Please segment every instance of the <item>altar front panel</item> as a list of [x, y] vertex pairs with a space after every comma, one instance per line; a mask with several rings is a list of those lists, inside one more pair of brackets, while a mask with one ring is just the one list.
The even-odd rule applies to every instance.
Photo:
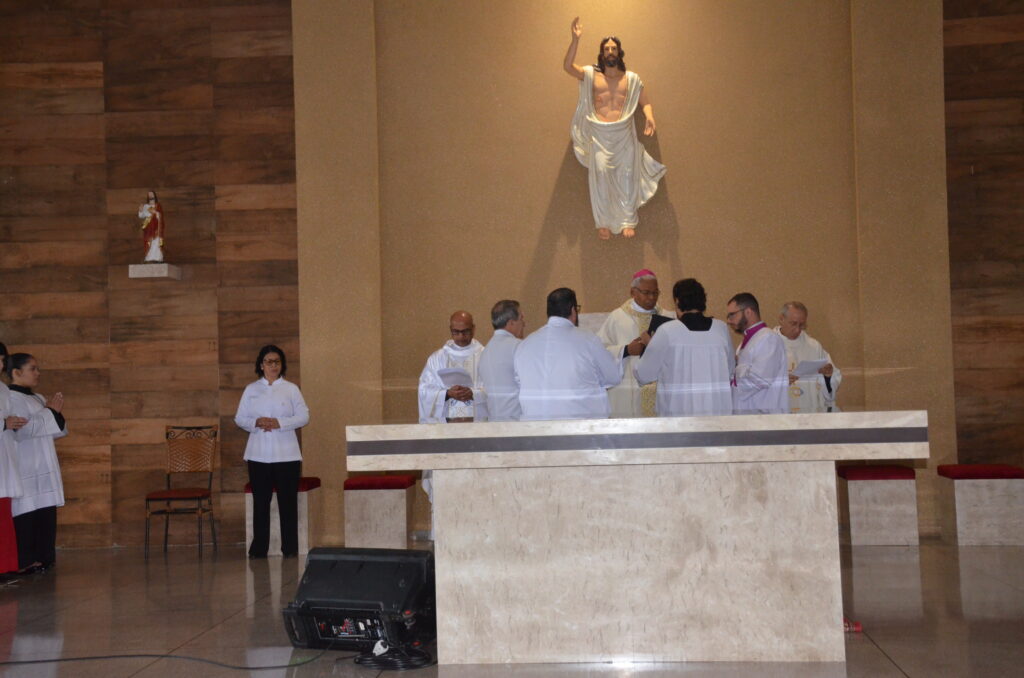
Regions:
[[844, 661], [834, 464], [820, 462], [732, 463], [443, 470], [434, 472], [435, 555], [437, 560], [438, 650], [441, 664], [636, 661]]

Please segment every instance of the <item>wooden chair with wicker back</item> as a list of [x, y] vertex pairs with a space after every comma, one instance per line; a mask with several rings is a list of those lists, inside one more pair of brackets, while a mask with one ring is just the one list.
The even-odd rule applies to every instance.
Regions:
[[[203, 516], [208, 513], [214, 550], [218, 550], [213, 512], [212, 485], [218, 439], [218, 425], [208, 426], [166, 426], [167, 456], [166, 489], [149, 493], [146, 497], [145, 553], [147, 558], [150, 536], [150, 517], [163, 515], [165, 519], [164, 542], [164, 553], [168, 549], [169, 516], [174, 515], [197, 515], [198, 547], [201, 556], [203, 547], [202, 528]], [[207, 473], [206, 487], [172, 487], [172, 476], [176, 474], [194, 474]]]

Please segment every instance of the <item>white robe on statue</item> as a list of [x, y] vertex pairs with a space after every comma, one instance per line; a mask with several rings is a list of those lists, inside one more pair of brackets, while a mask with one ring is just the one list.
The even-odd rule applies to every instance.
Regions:
[[570, 319], [552, 316], [545, 325], [530, 335], [519, 344], [514, 357], [515, 370], [520, 389], [521, 420], [541, 420], [607, 418], [610, 412], [607, 390], [622, 380], [622, 363], [610, 355], [596, 335], [573, 325]]
[[481, 387], [486, 395], [488, 421], [518, 421], [521, 415], [521, 409], [519, 403], [519, 385], [515, 378], [514, 363], [514, 353], [521, 340], [504, 329], [497, 329], [481, 354], [478, 370]]
[[[419, 423], [445, 422], [447, 419], [475, 417], [475, 406], [483, 403], [483, 399], [478, 397], [476, 392], [479, 387], [478, 367], [480, 354], [485, 347], [474, 338], [467, 347], [458, 347], [453, 340], [448, 340], [443, 347], [432, 354], [428, 359], [420, 377], [418, 390], [419, 404]], [[443, 368], [463, 368], [469, 373], [473, 381], [474, 399], [466, 402], [446, 398], [447, 389], [438, 375], [438, 370]]]
[[[0, 435], [0, 498], [11, 498], [21, 496], [23, 492], [20, 473], [17, 463], [17, 446], [14, 430], [1, 430]], [[5, 384], [0, 383], [0, 428], [3, 428], [3, 422], [8, 416], [12, 416], [10, 409], [10, 391]]]
[[60, 467], [54, 443], [55, 439], [67, 435], [67, 429], [60, 429], [52, 411], [45, 407], [45, 398], [38, 394], [28, 395], [15, 391], [10, 391], [10, 414], [28, 419], [28, 423], [14, 434], [17, 442], [17, 463], [21, 478], [23, 493], [21, 497], [12, 499], [12, 515], [17, 516], [51, 506], [63, 506], [65, 502]]
[[794, 413], [823, 412], [835, 411], [836, 392], [841, 383], [842, 377], [841, 371], [835, 366], [828, 352], [824, 350], [821, 344], [804, 331], [793, 341], [781, 334], [780, 327], [773, 329], [782, 338], [786, 349], [789, 373], [802, 361], [824, 360], [833, 365], [833, 373], [826, 384], [825, 375], [817, 374], [812, 377], [802, 377], [789, 386], [790, 412]]
[[733, 412], [732, 391], [730, 381], [734, 368], [733, 346], [728, 327], [720, 320], [712, 319], [712, 327], [706, 331], [692, 331], [679, 321], [663, 324], [657, 330], [634, 369], [637, 382], [643, 383], [657, 382], [657, 416], [729, 415]]
[[733, 408], [735, 414], [776, 413], [788, 413], [789, 409], [787, 358], [784, 345], [780, 336], [765, 327], [753, 335], [744, 347], [738, 350], [733, 390]]
[[631, 418], [655, 415], [656, 385], [651, 384], [642, 390], [634, 375], [634, 368], [640, 356], [628, 356], [623, 358], [625, 347], [649, 328], [651, 317], [656, 314], [668, 317], [673, 317], [657, 306], [651, 311], [645, 311], [631, 299], [621, 306], [608, 314], [597, 335], [612, 356], [623, 361], [624, 372], [622, 382], [608, 391], [612, 418]]
[[638, 223], [638, 209], [653, 197], [666, 167], [652, 158], [637, 138], [633, 116], [636, 111], [643, 86], [638, 74], [626, 71], [627, 92], [621, 116], [618, 121], [606, 122], [599, 120], [594, 110], [593, 98], [594, 66], [584, 66], [584, 78], [580, 81], [578, 102], [571, 126], [571, 135], [575, 154], [580, 163], [588, 168], [591, 203], [596, 228], [609, 228], [616, 235], [626, 228], [635, 228]]

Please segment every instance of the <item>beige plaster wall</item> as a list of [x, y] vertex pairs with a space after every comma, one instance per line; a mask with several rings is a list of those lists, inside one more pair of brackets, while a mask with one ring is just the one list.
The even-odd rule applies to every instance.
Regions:
[[[378, 422], [381, 410], [380, 253], [377, 188], [378, 160], [373, 1], [294, 0], [293, 9], [296, 127], [300, 327], [303, 362], [303, 393], [311, 409], [311, 422], [303, 431], [304, 474], [321, 476], [323, 486], [317, 511], [312, 518], [313, 544], [320, 545], [343, 543], [342, 485], [345, 477], [345, 424]], [[343, 77], [345, 65], [359, 77]]]
[[935, 465], [957, 461], [954, 401], [946, 195], [941, 2], [859, 0], [851, 4], [854, 65], [855, 147], [860, 279], [859, 286], [864, 321], [861, 330], [867, 374], [865, 406], [870, 410], [928, 409], [931, 456], [926, 469], [918, 469], [919, 524], [923, 535], [939, 533], [941, 511], [952, 507], [939, 504]]
[[[554, 286], [572, 286], [586, 311], [610, 310], [625, 300], [631, 272], [644, 266], [657, 271], [666, 290], [677, 277], [697, 276], [709, 291], [709, 310], [721, 317], [726, 300], [736, 291], [754, 291], [771, 319], [782, 301], [798, 297], [811, 307], [810, 329], [846, 371], [840, 404], [849, 409], [930, 407], [935, 423], [952, 403], [941, 121], [941, 7], [938, 2], [885, 3], [808, 0], [774, 3], [752, 0], [632, 3], [602, 2], [387, 0], [337, 3], [294, 0], [303, 387], [339, 419], [311, 424], [306, 444], [326, 464], [341, 444], [342, 423], [416, 420], [415, 383], [426, 356], [448, 338], [447, 315], [460, 307], [475, 313], [481, 341], [491, 336], [487, 315], [492, 302], [507, 296], [523, 301], [530, 330], [542, 325], [544, 296]], [[669, 168], [657, 195], [642, 211], [637, 239], [598, 242], [592, 226], [585, 169], [573, 157], [567, 133], [578, 86], [561, 68], [573, 15], [581, 12], [585, 30], [578, 62], [591, 64], [601, 35], [620, 36], [629, 67], [643, 77], [654, 105], [659, 134], [646, 147]], [[899, 311], [927, 297], [930, 323], [938, 330], [927, 339]], [[937, 457], [956, 457], [953, 443], [943, 431], [934, 438]], [[923, 498], [922, 525], [930, 529], [935, 511]], [[902, 300], [876, 320], [877, 307], [894, 295]], [[920, 70], [927, 81], [907, 88], [903, 79]], [[900, 377], [878, 377], [878, 370], [898, 369]], [[902, 267], [896, 278], [881, 275]]]
[[[447, 339], [448, 313], [461, 307], [475, 313], [482, 340], [491, 336], [487, 313], [495, 300], [511, 296], [524, 303], [530, 328], [542, 325], [546, 292], [563, 284], [576, 289], [585, 311], [609, 311], [626, 299], [631, 273], [644, 266], [655, 270], [669, 290], [674, 279], [694, 275], [706, 285], [711, 311], [721, 316], [728, 297], [739, 291], [754, 291], [773, 318], [780, 303], [795, 296], [810, 305], [812, 329], [844, 367], [862, 365], [859, 319], [849, 12], [846, 2], [693, 1], [645, 4], [642, 13], [631, 3], [591, 2], [578, 7], [550, 2], [482, 3], [469, 2], [376, 2], [381, 158], [381, 215], [384, 297], [393, 307], [414, 310], [384, 316], [385, 421], [411, 421], [416, 417], [414, 385], [426, 355]], [[637, 239], [599, 242], [594, 232], [585, 170], [573, 156], [567, 132], [577, 96], [577, 82], [561, 70], [574, 10], [583, 13], [584, 32], [578, 62], [592, 64], [601, 37], [613, 33], [622, 39], [628, 66], [643, 77], [654, 105], [659, 131], [646, 147], [669, 168], [657, 196], [642, 210]], [[861, 406], [864, 391], [852, 372], [843, 391], [846, 404]]]

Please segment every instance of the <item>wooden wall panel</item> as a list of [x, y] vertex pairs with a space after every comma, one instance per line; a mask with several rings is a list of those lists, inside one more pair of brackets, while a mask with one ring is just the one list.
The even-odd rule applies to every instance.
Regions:
[[1024, 131], [1024, 6], [1011, 0], [945, 0], [945, 49], [949, 222], [958, 453], [961, 463], [1024, 463], [1024, 367], [1024, 228], [1020, 227], [1024, 219]]
[[66, 504], [58, 513], [61, 543], [69, 543], [68, 534], [87, 544], [109, 538], [111, 473], [109, 373], [109, 323], [106, 284], [107, 240], [105, 227], [106, 153], [104, 134], [104, 65], [98, 52], [103, 39], [99, 4], [86, 1], [45, 7], [35, 3], [9, 6], [0, 24], [0, 100], [4, 101], [0, 130], [0, 228], [0, 281], [5, 297], [0, 317], [0, 336], [12, 351], [31, 352], [41, 364], [40, 393], [63, 392], [70, 435], [56, 442], [62, 467]]
[[[60, 512], [62, 545], [140, 544], [143, 493], [163, 483], [166, 424], [223, 424], [220, 482], [226, 493], [220, 533], [230, 539], [242, 539], [245, 435], [231, 421], [242, 389], [252, 378], [252, 361], [261, 344], [277, 342], [289, 353], [291, 378], [299, 376], [298, 346], [294, 131], [290, 1], [281, 0], [11, 0], [0, 5], [0, 277], [6, 301], [0, 308], [0, 340], [38, 356], [44, 373], [41, 391], [64, 391], [71, 434], [59, 443], [68, 503]], [[141, 262], [143, 251], [136, 211], [150, 189], [158, 191], [167, 221], [165, 256], [184, 271], [181, 280], [128, 279], [128, 265]], [[194, 538], [191, 525], [172, 529], [172, 537], [186, 544]]]

